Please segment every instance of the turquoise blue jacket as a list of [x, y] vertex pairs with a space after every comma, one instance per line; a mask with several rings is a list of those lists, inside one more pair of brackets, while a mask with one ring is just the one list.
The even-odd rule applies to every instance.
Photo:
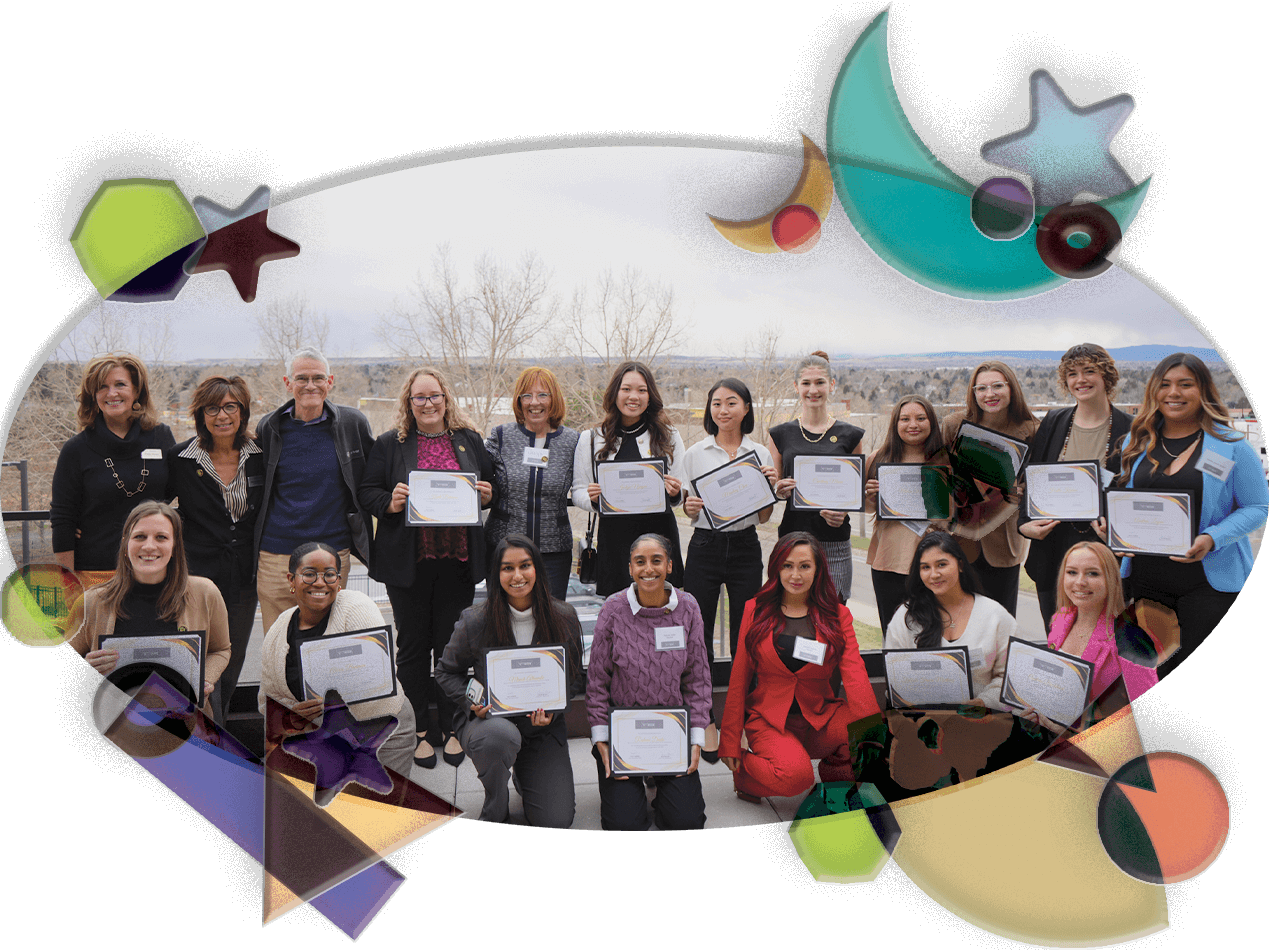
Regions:
[[[1204, 435], [1199, 452], [1209, 451], [1235, 463], [1225, 482], [1206, 472], [1202, 473], [1202, 500], [1198, 533], [1211, 536], [1216, 546], [1201, 562], [1209, 583], [1216, 589], [1227, 592], [1240, 592], [1252, 568], [1253, 556], [1248, 534], [1265, 524], [1269, 511], [1269, 485], [1256, 453], [1245, 437], [1219, 424], [1215, 430], [1223, 436], [1239, 435], [1235, 441], [1227, 442]], [[1120, 572], [1125, 578], [1131, 574], [1132, 558], [1124, 558]], [[1135, 460], [1128, 486], [1132, 487], [1137, 469], [1145, 458], [1144, 453]], [[1120, 451], [1129, 440], [1125, 437]]]

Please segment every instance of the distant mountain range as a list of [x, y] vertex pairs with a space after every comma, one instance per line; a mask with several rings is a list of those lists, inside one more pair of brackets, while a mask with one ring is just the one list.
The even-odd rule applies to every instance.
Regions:
[[[848, 356], [836, 358], [854, 362], [859, 360], [878, 361], [895, 359], [929, 361], [975, 362], [985, 358], [994, 358], [1040, 362], [1058, 362], [1065, 350], [999, 350], [995, 351], [953, 351], [930, 353], [896, 354], [884, 357], [856, 357]], [[1142, 362], [1155, 363], [1176, 352], [1187, 352], [1199, 357], [1206, 363], [1224, 363], [1224, 359], [1215, 349], [1199, 347], [1182, 347], [1171, 345], [1150, 344], [1107, 349], [1111, 356], [1118, 362]]]

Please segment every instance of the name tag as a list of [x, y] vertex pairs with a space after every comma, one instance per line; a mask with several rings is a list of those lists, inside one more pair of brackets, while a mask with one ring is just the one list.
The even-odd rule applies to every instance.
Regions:
[[1213, 476], [1222, 482], [1226, 481], [1234, 465], [1233, 460], [1222, 457], [1210, 449], [1206, 449], [1195, 467], [1200, 471]]
[[151, 448], [149, 449], [144, 449], [141, 453], [141, 459], [163, 459], [163, 450], [156, 448]]
[[247, 485], [249, 488], [262, 486], [264, 481], [264, 476], [247, 476]]
[[672, 650], [684, 650], [686, 646], [686, 637], [685, 628], [679, 624], [674, 626], [662, 627], [655, 629], [657, 651]]
[[823, 665], [826, 649], [826, 643], [801, 637], [794, 637], [793, 657], [817, 665]]
[[523, 451], [523, 464], [527, 466], [538, 468], [542, 468], [546, 467], [549, 459], [549, 449], [542, 447], [526, 447]]

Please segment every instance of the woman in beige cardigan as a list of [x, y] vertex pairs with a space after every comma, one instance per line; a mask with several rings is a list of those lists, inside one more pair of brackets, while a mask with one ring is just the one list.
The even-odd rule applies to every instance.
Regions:
[[[298, 649], [291, 649], [296, 641], [317, 636], [328, 636], [380, 627], [385, 623], [377, 605], [367, 596], [357, 591], [341, 590], [341, 566], [339, 554], [326, 543], [310, 542], [298, 546], [291, 554], [287, 579], [298, 605], [282, 613], [266, 634], [262, 647], [259, 707], [267, 722], [267, 698], [271, 698], [290, 710], [283, 724], [283, 733], [306, 732], [323, 713], [323, 698], [297, 699], [304, 692], [300, 672]], [[350, 703], [347, 709], [358, 721], [393, 715], [399, 721], [394, 731], [378, 750], [381, 764], [408, 778], [413, 763], [415, 715], [398, 684], [396, 691], [386, 698]], [[396, 656], [394, 640], [393, 664], [395, 669]]]
[[[69, 643], [103, 676], [114, 672], [120, 654], [115, 650], [97, 648], [103, 637], [204, 630], [205, 648], [203, 699], [207, 698], [229, 661], [231, 651], [226, 608], [218, 589], [207, 579], [189, 575], [184, 552], [181, 521], [172, 508], [160, 501], [143, 501], [132, 510], [124, 524], [115, 574], [105, 583], [90, 589], [73, 605], [69, 628], [76, 631]], [[204, 714], [211, 718], [210, 706], [204, 706]]]

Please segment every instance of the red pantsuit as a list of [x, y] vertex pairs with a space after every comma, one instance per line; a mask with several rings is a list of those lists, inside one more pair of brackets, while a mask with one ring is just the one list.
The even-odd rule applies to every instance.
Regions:
[[[755, 607], [753, 600], [746, 604], [725, 707], [719, 754], [741, 760], [733, 781], [737, 790], [755, 796], [794, 796], [809, 789], [816, 781], [810, 760], [820, 758], [820, 781], [830, 782], [852, 780], [847, 742], [849, 723], [879, 712], [854, 636], [852, 615], [844, 604], [839, 606], [837, 621], [847, 644], [841, 656], [835, 658], [831, 646], [822, 665], [807, 663], [796, 672], [790, 671], [778, 654], [771, 636], [762, 638], [753, 657], [746, 642]], [[834, 670], [840, 671], [845, 699], [835, 697], [831, 681]], [[742, 725], [749, 742], [749, 751], [741, 753], [740, 736]], [[795, 697], [801, 714], [792, 711]], [[817, 640], [826, 641], [823, 633], [817, 631]]]

